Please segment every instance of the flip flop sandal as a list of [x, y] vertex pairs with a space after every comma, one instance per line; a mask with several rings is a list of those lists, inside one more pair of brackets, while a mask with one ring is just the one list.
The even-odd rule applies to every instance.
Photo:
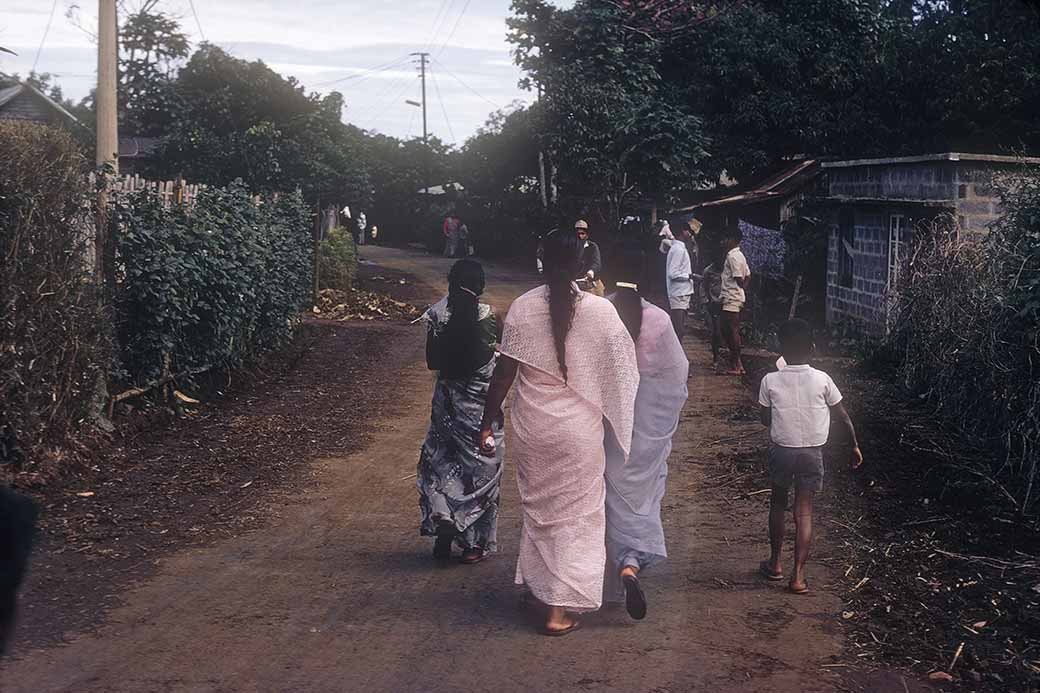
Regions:
[[803, 595], [808, 594], [810, 590], [809, 591], [808, 582], [804, 587], [800, 589], [793, 589], [790, 585], [787, 587], [787, 591], [792, 594], [797, 595]]
[[479, 548], [471, 548], [465, 550], [460, 557], [460, 563], [468, 565], [476, 564], [484, 560], [486, 556], [483, 550]]
[[770, 568], [767, 561], [761, 561], [759, 567], [759, 574], [766, 579], [770, 581], [782, 581], [784, 577], [782, 572], [778, 573], [773, 573]]
[[638, 577], [631, 575], [627, 575], [622, 578], [625, 590], [625, 603], [628, 614], [635, 620], [641, 620], [646, 617], [647, 609], [647, 604], [645, 594], [642, 589]]
[[543, 626], [538, 630], [540, 634], [551, 637], [559, 637], [567, 635], [582, 628], [582, 622], [579, 620], [574, 620], [571, 625], [566, 628], [560, 629], [550, 629]]

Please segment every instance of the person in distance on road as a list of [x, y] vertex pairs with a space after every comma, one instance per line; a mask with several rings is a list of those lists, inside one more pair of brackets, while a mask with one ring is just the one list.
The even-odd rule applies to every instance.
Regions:
[[496, 549], [496, 536], [503, 454], [503, 429], [501, 421], [495, 421], [489, 434], [495, 444], [491, 455], [482, 455], [474, 443], [482, 416], [495, 363], [495, 349], [498, 338], [497, 318], [490, 305], [479, 301], [486, 285], [483, 268], [475, 260], [463, 259], [455, 263], [449, 273], [449, 294], [422, 315], [428, 331], [426, 352], [428, 367], [438, 373], [432, 403], [431, 422], [421, 450], [417, 478], [422, 517], [420, 534], [435, 537], [434, 558], [448, 560], [454, 543], [462, 548], [461, 563], [476, 564]]
[[853, 469], [859, 468], [863, 461], [854, 426], [842, 402], [842, 395], [828, 374], [810, 366], [808, 362], [814, 348], [811, 328], [804, 320], [796, 319], [785, 322], [778, 331], [783, 362], [778, 363], [779, 370], [767, 374], [760, 384], [759, 401], [761, 422], [770, 428], [769, 473], [772, 490], [769, 516], [770, 558], [760, 563], [759, 572], [770, 581], [782, 581], [781, 555], [785, 534], [785, 516], [790, 489], [794, 489], [794, 516], [796, 531], [794, 566], [788, 588], [792, 593], [803, 594], [809, 591], [805, 570], [813, 535], [812, 518], [814, 494], [822, 490], [824, 471], [822, 448], [827, 443], [831, 417], [838, 419], [845, 428], [852, 446], [851, 457]]
[[581, 244], [575, 233], [557, 233], [547, 236], [544, 250], [545, 284], [515, 299], [505, 319], [499, 360], [488, 396], [478, 440], [485, 455], [495, 454], [496, 448], [488, 443], [509, 389], [516, 383], [511, 415], [514, 436], [510, 453], [515, 463], [523, 517], [516, 578], [545, 609], [542, 634], [556, 636], [574, 632], [582, 623], [572, 613], [597, 610], [602, 604], [605, 561], [605, 435], [610, 435], [626, 458], [632, 438], [632, 419], [639, 378], [634, 344], [611, 302], [580, 290], [574, 280], [579, 273]]
[[624, 600], [629, 615], [638, 620], [645, 617], [648, 605], [638, 575], [667, 557], [661, 516], [661, 504], [665, 491], [668, 458], [672, 448], [672, 437], [678, 428], [679, 416], [687, 397], [688, 360], [667, 312], [642, 298], [638, 284], [645, 276], [646, 255], [637, 242], [621, 248], [610, 260], [610, 276], [618, 289], [609, 297], [635, 343], [640, 385], [635, 400], [632, 446], [628, 463], [616, 442], [608, 437], [606, 448], [606, 542], [608, 559], [604, 599], [611, 602]]
[[585, 290], [597, 296], [602, 297], [606, 291], [600, 276], [602, 269], [602, 257], [598, 244], [589, 239], [589, 224], [584, 220], [578, 220], [575, 224], [575, 231], [581, 246], [580, 255], [579, 280], [585, 284]]

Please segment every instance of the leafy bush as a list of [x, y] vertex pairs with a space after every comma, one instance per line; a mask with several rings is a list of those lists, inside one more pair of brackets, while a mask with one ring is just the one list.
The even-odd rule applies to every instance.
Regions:
[[1027, 513], [1036, 505], [1038, 461], [1040, 457], [1040, 172], [1004, 182], [1002, 195], [1005, 214], [982, 243], [961, 242], [949, 229], [940, 227], [924, 234], [910, 266], [907, 285], [900, 295], [897, 324], [889, 345], [903, 356], [901, 371], [907, 385], [929, 398], [955, 427], [995, 452], [988, 469], [971, 469], [976, 476], [994, 481], [1019, 513]]
[[0, 120], [0, 149], [5, 155], [0, 171], [0, 463], [23, 464], [46, 445], [59, 446], [73, 425], [87, 416], [105, 354], [104, 316], [90, 275], [89, 236], [93, 228], [89, 221], [91, 203], [85, 171], [88, 163], [68, 133], [31, 123]]
[[310, 224], [307, 210], [299, 194], [266, 199], [259, 206], [241, 184], [234, 184], [226, 188], [205, 188], [190, 208], [175, 206], [165, 209], [154, 194], [145, 190], [115, 204], [115, 220], [118, 225], [116, 263], [120, 273], [114, 298], [117, 317], [118, 355], [124, 379], [140, 383], [157, 378], [167, 369], [173, 372], [236, 366], [262, 352], [286, 343], [297, 315], [308, 299], [311, 270]]
[[356, 271], [357, 263], [356, 247], [349, 228], [333, 228], [328, 232], [325, 239], [321, 242], [319, 258], [319, 278], [320, 288], [327, 288], [348, 291], [352, 286]]

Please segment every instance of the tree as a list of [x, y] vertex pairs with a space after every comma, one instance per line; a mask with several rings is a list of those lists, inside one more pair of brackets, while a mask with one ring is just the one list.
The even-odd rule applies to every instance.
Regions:
[[190, 44], [187, 37], [181, 30], [178, 22], [164, 13], [155, 11], [158, 0], [148, 0], [139, 9], [128, 16], [120, 28], [119, 87], [119, 103], [121, 107], [121, 127], [131, 134], [158, 136], [164, 134], [169, 125], [174, 108], [172, 84], [178, 64], [189, 56]]
[[161, 176], [181, 175], [194, 181], [221, 185], [240, 178], [254, 191], [301, 189], [309, 202], [365, 204], [371, 188], [364, 163], [361, 132], [342, 123], [342, 95], [334, 93], [323, 98], [306, 92], [294, 78], [284, 78], [260, 61], [251, 62], [235, 58], [216, 46], [203, 44], [180, 71], [172, 84], [174, 109], [155, 170]]
[[602, 0], [579, 0], [571, 10], [557, 10], [541, 0], [515, 0], [509, 25], [519, 64], [527, 71], [525, 86], [540, 86], [544, 101], [546, 138], [560, 172], [560, 180], [573, 197], [604, 203], [603, 220], [613, 227], [629, 200], [641, 196], [662, 201], [701, 178], [700, 162], [705, 156], [705, 140], [700, 119], [673, 99], [658, 69], [662, 58], [661, 43], [643, 31], [635, 31], [626, 24], [631, 12], [619, 4]]

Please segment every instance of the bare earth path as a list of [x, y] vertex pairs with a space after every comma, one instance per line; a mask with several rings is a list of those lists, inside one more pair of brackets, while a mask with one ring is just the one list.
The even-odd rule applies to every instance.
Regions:
[[[387, 349], [403, 350], [412, 366], [374, 379], [399, 397], [399, 416], [373, 423], [372, 443], [356, 455], [312, 460], [315, 484], [269, 505], [266, 526], [200, 549], [186, 549], [162, 560], [157, 574], [138, 583], [97, 630], [74, 637], [69, 644], [16, 654], [0, 675], [2, 691], [444, 691], [455, 690], [538, 691], [563, 690], [644, 691], [830, 691], [843, 686], [832, 666], [841, 650], [840, 600], [830, 588], [839, 575], [818, 563], [812, 571], [813, 594], [793, 597], [755, 577], [754, 568], [763, 556], [765, 494], [749, 495], [732, 472], [734, 463], [760, 454], [765, 434], [744, 414], [748, 395], [736, 380], [709, 375], [705, 346], [693, 337], [686, 341], [695, 373], [673, 456], [665, 511], [670, 561], [645, 576], [651, 610], [645, 622], [631, 622], [623, 611], [610, 610], [588, 617], [585, 630], [563, 639], [540, 638], [521, 616], [512, 584], [519, 519], [513, 469], [504, 482], [499, 554], [475, 567], [436, 568], [429, 559], [430, 543], [417, 535], [417, 501], [412, 474], [428, 418], [432, 379], [422, 363], [423, 333], [416, 327], [400, 326]], [[410, 273], [428, 286], [443, 287], [448, 262], [412, 251], [366, 247], [361, 256], [385, 267]], [[489, 265], [489, 295], [503, 315], [510, 300], [534, 284], [534, 277], [520, 269]], [[297, 368], [328, 367], [314, 353], [304, 358]], [[819, 553], [826, 560], [826, 527]]]

